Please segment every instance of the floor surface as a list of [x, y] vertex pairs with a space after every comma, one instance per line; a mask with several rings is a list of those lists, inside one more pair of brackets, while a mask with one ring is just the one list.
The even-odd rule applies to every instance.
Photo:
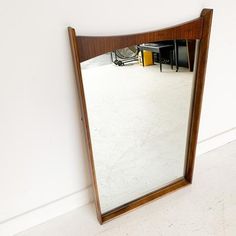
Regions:
[[22, 233], [16, 236], [145, 236], [236, 236], [236, 140], [222, 147], [197, 157], [194, 176], [194, 181], [192, 185], [182, 188], [116, 219], [101, 226], [96, 219], [94, 205], [90, 204], [75, 210], [65, 215], [56, 218]]

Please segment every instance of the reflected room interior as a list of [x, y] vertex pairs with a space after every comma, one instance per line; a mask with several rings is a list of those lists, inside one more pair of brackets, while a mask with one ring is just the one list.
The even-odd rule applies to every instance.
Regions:
[[101, 212], [105, 213], [165, 186], [179, 179], [183, 178], [186, 164], [186, 149], [188, 140], [189, 116], [194, 85], [195, 73], [194, 66], [196, 59], [198, 40], [182, 40], [153, 42], [131, 46], [113, 51], [82, 62], [81, 67], [84, 90], [87, 109], [93, 154]]

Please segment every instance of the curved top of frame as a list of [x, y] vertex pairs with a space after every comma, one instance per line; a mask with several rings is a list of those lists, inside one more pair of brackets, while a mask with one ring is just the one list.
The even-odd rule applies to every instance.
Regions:
[[202, 35], [203, 19], [204, 16], [212, 13], [212, 9], [203, 9], [200, 17], [191, 21], [182, 24], [167, 28], [149, 32], [133, 34], [129, 35], [111, 36], [76, 36], [73, 28], [69, 27], [68, 30], [70, 31], [74, 31], [74, 35], [76, 38], [77, 43], [77, 47], [79, 51], [79, 58], [81, 62], [108, 52], [112, 51], [129, 46], [144, 43], [156, 41], [166, 40], [189, 39], [201, 39]]
[[155, 31], [133, 34], [128, 35], [110, 36], [77, 36], [78, 47], [80, 54], [80, 62], [84, 61], [99, 55], [112, 51], [129, 46], [138, 44], [164, 40], [185, 39], [200, 39], [201, 37], [202, 22], [202, 18], [200, 17], [196, 19], [176, 26], [163, 29]]
[[[203, 17], [209, 14], [212, 14], [213, 9], [203, 9], [200, 17], [190, 21], [171, 27], [154, 31], [149, 32], [126, 35], [114, 36], [77, 36], [75, 35], [79, 52], [79, 56], [80, 62], [87, 60], [105, 53], [112, 51], [129, 46], [138, 44], [151, 42], [156, 41], [168, 40], [189, 39], [201, 39], [202, 35], [203, 21]], [[69, 32], [73, 30], [75, 34], [74, 28], [68, 27]]]

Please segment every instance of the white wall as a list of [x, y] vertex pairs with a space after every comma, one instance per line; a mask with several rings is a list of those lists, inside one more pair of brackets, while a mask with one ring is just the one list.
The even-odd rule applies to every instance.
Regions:
[[[235, 40], [236, 36], [235, 25], [236, 27], [235, 1], [231, 0], [219, 1], [202, 0], [196, 1], [183, 0], [175, 1], [149, 0], [144, 1], [130, 0], [111, 1], [107, 0], [94, 1], [70, 0], [43, 0], [39, 1], [25, 0], [20, 1], [12, 0], [0, 0], [0, 109], [0, 222], [4, 223], [0, 227], [0, 234], [5, 235], [22, 230], [56, 215], [65, 212], [89, 201], [92, 195], [86, 190], [90, 183], [87, 165], [86, 155], [81, 123], [69, 44], [66, 27], [70, 25], [76, 28], [79, 34], [88, 35], [99, 35], [122, 34], [152, 30], [168, 26], [198, 17], [203, 7], [215, 8], [206, 84], [200, 132], [200, 140], [204, 140], [236, 127], [236, 102], [234, 66], [234, 54], [236, 50]], [[54, 203], [55, 208], [49, 209], [50, 203]], [[42, 208], [46, 210], [39, 213]]]

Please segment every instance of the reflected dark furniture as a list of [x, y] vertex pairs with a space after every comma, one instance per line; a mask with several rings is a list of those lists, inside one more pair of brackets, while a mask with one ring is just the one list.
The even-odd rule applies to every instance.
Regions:
[[167, 59], [168, 56], [172, 70], [173, 68], [173, 61], [176, 68], [176, 73], [179, 69], [179, 66], [189, 68], [189, 71], [193, 71], [195, 55], [196, 40], [169, 40], [167, 41], [160, 41], [152, 43], [142, 44], [138, 46], [138, 47], [141, 52], [142, 58], [143, 63], [144, 61], [143, 54], [143, 50], [150, 51], [157, 54], [158, 56], [158, 60], [157, 60], [160, 64], [160, 71], [162, 71], [162, 66], [163, 60]]
[[193, 72], [194, 68], [195, 58], [195, 54], [196, 40], [187, 39], [185, 40], [174, 40], [175, 52], [176, 57], [175, 59], [176, 69], [178, 72], [179, 67], [185, 67], [189, 69], [189, 71]]
[[192, 73], [194, 70], [195, 57], [196, 45], [196, 40], [187, 40], [187, 44], [188, 64], [189, 69]]
[[[162, 73], [162, 51], [163, 49], [167, 49], [169, 50], [170, 60], [171, 67], [173, 70], [173, 62], [174, 54], [175, 54], [176, 55], [176, 49], [174, 53], [174, 48], [175, 50], [174, 44], [173, 44], [169, 42], [159, 42], [157, 43], [152, 43], [142, 44], [137, 46], [140, 51], [141, 51], [142, 61], [143, 67], [144, 65], [144, 58], [143, 51], [150, 51], [153, 53], [157, 53], [159, 56], [160, 70]], [[177, 72], [178, 63], [177, 61], [176, 64], [176, 70]], [[174, 57], [177, 58], [176, 56]]]

